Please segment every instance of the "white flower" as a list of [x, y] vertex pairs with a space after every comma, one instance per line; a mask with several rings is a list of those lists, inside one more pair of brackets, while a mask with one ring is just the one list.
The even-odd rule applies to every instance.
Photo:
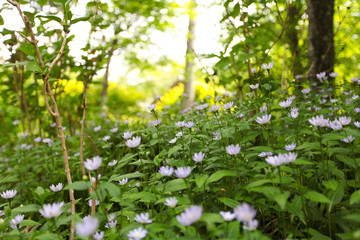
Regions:
[[94, 240], [102, 240], [104, 237], [104, 232], [102, 231], [100, 232], [98, 232], [93, 235]]
[[231, 101], [223, 105], [223, 109], [228, 110], [226, 109], [230, 109], [233, 105], [234, 103]]
[[101, 127], [101, 125], [98, 126], [94, 128], [94, 132], [96, 132], [100, 131]]
[[139, 136], [135, 137], [131, 138], [133, 139], [128, 139], [125, 143], [128, 147], [133, 148], [137, 147], [139, 146], [141, 141], [141, 137]]
[[137, 214], [134, 219], [135, 221], [143, 224], [146, 223], [152, 223], [152, 221], [153, 220], [149, 219], [149, 212], [147, 212], [145, 213]]
[[173, 144], [177, 141], [177, 137], [174, 138], [169, 141], [169, 143]]
[[257, 117], [256, 122], [260, 124], [265, 124], [270, 121], [271, 117], [271, 114], [267, 115], [266, 113], [263, 117]]
[[197, 153], [196, 152], [193, 156], [193, 161], [197, 162], [201, 162], [205, 156], [205, 154], [201, 152]]
[[122, 137], [125, 139], [127, 139], [131, 138], [133, 133], [128, 131], [128, 132], [123, 133]]
[[149, 107], [148, 105], [148, 108], [150, 111], [156, 110], [154, 109], [158, 106], [157, 105], [155, 102], [153, 105], [152, 103]]
[[324, 116], [322, 115], [318, 116], [318, 115], [314, 117], [312, 117], [312, 118], [308, 120], [310, 124], [314, 126], [318, 126], [323, 127], [328, 126], [329, 122], [329, 119], [324, 119]]
[[290, 163], [295, 161], [297, 157], [297, 154], [292, 152], [288, 152], [290, 153], [284, 154], [282, 155], [283, 161], [283, 162]]
[[14, 126], [19, 125], [19, 120], [14, 120], [12, 123]]
[[191, 171], [191, 168], [189, 167], [178, 167], [175, 171], [175, 176], [178, 178], [185, 178], [190, 175]]
[[[92, 206], [92, 200], [94, 199], [90, 199], [88, 200], [88, 204], [91, 208]], [[100, 202], [100, 200], [95, 199], [95, 206], [98, 206]]]
[[173, 208], [176, 207], [178, 200], [177, 201], [176, 197], [171, 197], [167, 199], [166, 198], [166, 202], [164, 204], [169, 207]]
[[56, 122], [55, 122], [49, 125], [51, 126], [49, 127], [53, 127], [51, 128], [56, 127]]
[[221, 106], [221, 105], [214, 104], [211, 109], [211, 111], [213, 111], [214, 112], [219, 110]]
[[268, 64], [263, 64], [262, 63], [261, 68], [268, 70], [272, 68], [274, 64], [274, 62], [272, 62]]
[[234, 209], [234, 212], [238, 221], [240, 221], [244, 223], [248, 223], [255, 218], [256, 214], [256, 212], [254, 208], [252, 207], [247, 203], [242, 203], [242, 204]]
[[117, 160], [113, 160], [113, 161], [108, 163], [109, 166], [115, 166], [116, 165], [118, 161]]
[[180, 127], [184, 127], [186, 123], [184, 122], [186, 121], [179, 121], [175, 123], [176, 126], [182, 128]]
[[17, 190], [7, 190], [3, 192], [2, 191], [1, 196], [2, 198], [7, 199], [13, 198], [17, 193]]
[[226, 147], [226, 152], [230, 155], [236, 155], [240, 152], [241, 148], [239, 145], [240, 144], [234, 145], [233, 144]]
[[89, 217], [84, 217], [83, 221], [76, 224], [76, 233], [81, 237], [88, 237], [92, 235], [96, 230], [98, 226], [99, 222], [99, 221], [96, 217], [92, 217], [88, 216]]
[[291, 143], [293, 144], [285, 145], [284, 149], [288, 151], [291, 151], [295, 149], [296, 147], [296, 143]]
[[59, 183], [55, 186], [54, 184], [50, 186], [50, 189], [54, 192], [58, 192], [62, 190], [63, 186], [63, 184], [61, 183]]
[[354, 78], [349, 79], [354, 83], [359, 81], [359, 78], [358, 77], [354, 77]]
[[354, 137], [350, 135], [351, 136], [348, 136], [345, 138], [340, 141], [342, 141], [346, 143], [350, 143], [354, 141], [356, 139]]
[[305, 89], [303, 89], [302, 92], [303, 94], [307, 94], [312, 90], [309, 88]]
[[354, 121], [354, 125], [358, 128], [360, 128], [360, 122], [356, 121], [355, 123]]
[[110, 136], [105, 136], [101, 139], [104, 141], [106, 141], [110, 139]]
[[127, 184], [128, 180], [128, 178], [123, 178], [120, 182], [119, 180], [119, 185], [122, 185], [120, 186]]
[[185, 125], [187, 128], [192, 128], [194, 126], [194, 122], [192, 121], [187, 122]]
[[117, 224], [117, 220], [112, 220], [114, 221], [110, 221], [107, 223], [105, 225], [106, 228], [112, 228], [116, 226]]
[[278, 156], [269, 156], [264, 160], [267, 162], [271, 165], [274, 166], [279, 166], [284, 163], [283, 158], [281, 158]]
[[328, 126], [334, 130], [341, 130], [343, 126], [343, 124], [339, 121], [335, 119], [334, 121], [330, 122]]
[[128, 233], [127, 235], [129, 238], [129, 240], [140, 240], [146, 237], [147, 233], [147, 230], [146, 230], [141, 227], [138, 228], [133, 230]]
[[92, 160], [91, 159], [87, 159], [84, 163], [86, 169], [90, 171], [95, 170], [96, 170], [100, 167], [102, 162], [102, 158], [98, 156], [94, 156]]
[[42, 138], [40, 137], [38, 137], [33, 140], [38, 143], [42, 141]]
[[10, 220], [10, 227], [13, 229], [17, 229], [17, 225], [18, 225], [23, 221], [24, 217], [24, 215], [17, 215], [15, 218]]
[[343, 117], [339, 117], [338, 121], [344, 126], [345, 125], [351, 124], [350, 123], [352, 119], [350, 117], [342, 116]]
[[287, 101], [283, 101], [278, 104], [283, 108], [286, 108], [290, 106], [292, 102], [291, 100], [285, 100]]
[[179, 132], [175, 134], [177, 135], [175, 136], [179, 137], [183, 136], [184, 132], [182, 131]]
[[229, 212], [220, 211], [219, 213], [223, 218], [224, 221], [232, 221], [236, 216], [236, 214], [234, 213], [232, 213], [228, 211]]
[[49, 138], [45, 138], [41, 141], [44, 143], [47, 143], [50, 147], [52, 145], [53, 141]]
[[255, 68], [253, 68], [251, 69], [253, 73], [256, 73], [257, 71], [257, 69]]
[[324, 78], [326, 80], [327, 79], [325, 70], [324, 72], [323, 72], [316, 74], [317, 79], [318, 78], [320, 82], [323, 82]]
[[260, 107], [259, 111], [260, 109], [260, 113], [263, 113], [267, 111], [267, 106], [266, 105], [262, 107]]
[[270, 156], [274, 153], [270, 152], [262, 152], [257, 156], [262, 157]]
[[119, 130], [118, 129], [117, 127], [110, 129], [110, 132], [115, 133]]
[[337, 74], [339, 73], [333, 72], [332, 72], [328, 75], [333, 78], [334, 78], [339, 75]]
[[291, 110], [290, 115], [289, 113], [289, 117], [294, 118], [294, 119], [298, 117], [299, 113], [298, 111]]
[[256, 229], [258, 225], [258, 220], [254, 219], [252, 220], [251, 220], [247, 222], [244, 223], [243, 229], [245, 229], [251, 231], [256, 230]]
[[185, 225], [183, 226], [188, 226], [196, 222], [201, 219], [202, 213], [202, 207], [194, 205], [193, 205], [190, 207], [185, 209], [180, 215], [176, 216], [176, 218], [180, 224]]
[[152, 121], [152, 124], [155, 126], [159, 125], [161, 123], [161, 119], [157, 119], [154, 121]]
[[39, 210], [40, 213], [43, 217], [48, 218], [53, 218], [58, 217], [61, 213], [61, 209], [64, 204], [64, 202], [58, 202], [60, 203], [47, 204], [43, 205], [43, 208]]
[[259, 83], [258, 83], [254, 85], [251, 84], [249, 85], [251, 89], [257, 89], [259, 87]]
[[172, 167], [166, 166], [161, 166], [159, 170], [159, 173], [163, 175], [164, 176], [168, 176], [172, 175], [172, 174], [174, 170]]

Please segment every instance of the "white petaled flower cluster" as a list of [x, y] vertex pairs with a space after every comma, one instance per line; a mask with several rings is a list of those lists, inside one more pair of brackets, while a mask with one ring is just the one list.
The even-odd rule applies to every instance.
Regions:
[[196, 152], [193, 156], [193, 161], [197, 162], [201, 162], [205, 156], [205, 154], [201, 152], [197, 153]]
[[133, 133], [128, 131], [128, 132], [123, 133], [122, 137], [127, 140], [128, 139], [132, 137]]
[[256, 122], [260, 124], [265, 124], [269, 122], [271, 118], [271, 114], [267, 115], [268, 114], [263, 115], [265, 116], [259, 117], [256, 118]]
[[355, 123], [354, 121], [354, 125], [358, 128], [360, 128], [360, 122], [356, 121]]
[[96, 230], [99, 224], [99, 220], [95, 217], [89, 216], [87, 216], [83, 218], [83, 221], [76, 224], [76, 233], [81, 237], [88, 237], [95, 233]]
[[54, 185], [54, 184], [49, 187], [53, 192], [58, 192], [62, 190], [63, 186], [63, 184], [61, 183], [56, 184], [58, 185]]
[[7, 190], [1, 193], [1, 197], [5, 199], [9, 199], [15, 197], [16, 193], [17, 195], [17, 190]]
[[64, 202], [60, 202], [58, 203], [48, 204], [44, 204], [42, 209], [39, 210], [40, 213], [43, 217], [48, 218], [53, 218], [58, 217], [61, 213], [61, 209], [64, 204]]
[[108, 136], [105, 136], [101, 139], [104, 141], [106, 141], [110, 139], [110, 136], [106, 135]]
[[285, 100], [287, 101], [282, 101], [278, 104], [283, 108], [286, 108], [290, 106], [292, 102], [292, 100], [290, 99]]
[[204, 103], [206, 104], [198, 105], [194, 107], [195, 109], [200, 111], [201, 110], [208, 108], [209, 104], [208, 103]]
[[[92, 207], [92, 203], [93, 199], [89, 199], [88, 201], [88, 205], [91, 207]], [[98, 206], [100, 202], [100, 200], [94, 199], [95, 201], [95, 206]]]
[[176, 197], [171, 197], [167, 199], [166, 198], [166, 202], [164, 204], [169, 207], [173, 208], [176, 207], [178, 201]]
[[111, 133], [115, 133], [119, 130], [117, 129], [119, 128], [115, 127], [111, 129], [110, 130]]
[[252, 90], [253, 88], [253, 90], [258, 88], [259, 87], [259, 83], [252, 85], [251, 83], [249, 86]]
[[247, 203], [242, 203], [242, 204], [234, 209], [234, 214], [236, 215], [236, 219], [244, 224], [243, 228], [251, 231], [256, 229], [258, 225], [258, 221], [255, 219], [256, 213], [255, 209]]
[[323, 72], [316, 74], [317, 80], [318, 78], [320, 82], [324, 82], [322, 81], [327, 79], [325, 70], [324, 72]]
[[220, 132], [214, 132], [212, 133], [214, 137], [213, 136], [213, 140], [220, 140], [221, 139], [221, 135]]
[[312, 118], [308, 120], [311, 125], [321, 127], [327, 127], [329, 124], [329, 119], [325, 119], [323, 115], [318, 115], [314, 117], [312, 117]]
[[236, 214], [234, 213], [228, 212], [230, 211], [224, 212], [225, 211], [220, 211], [219, 213], [223, 218], [224, 221], [232, 221], [236, 216]]
[[128, 178], [123, 178], [120, 182], [119, 180], [119, 185], [122, 185], [120, 186], [127, 184], [128, 182]]
[[16, 229], [18, 228], [17, 226], [23, 221], [24, 217], [24, 215], [17, 215], [15, 218], [10, 220], [10, 226], [12, 229]]
[[173, 144], [176, 143], [177, 139], [177, 137], [174, 138], [169, 141], [169, 143]]
[[148, 223], [152, 223], [152, 220], [149, 218], [150, 216], [149, 212], [147, 212], [145, 213], [137, 214], [134, 219], [135, 221], [143, 224]]
[[94, 132], [96, 132], [100, 131], [101, 127], [100, 125], [94, 128]]
[[211, 109], [211, 111], [215, 112], [219, 110], [221, 107], [221, 105], [214, 104]]
[[114, 212], [112, 215], [111, 213], [108, 217], [108, 223], [105, 224], [105, 227], [108, 228], [112, 228], [116, 226], [117, 224], [116, 215]]
[[159, 170], [159, 173], [164, 176], [171, 176], [173, 173], [174, 169], [172, 167], [166, 166], [161, 166]]
[[179, 178], [185, 178], [190, 175], [191, 171], [191, 168], [189, 167], [178, 167], [174, 172], [176, 177]]
[[266, 105], [261, 107], [260, 108], [259, 110], [260, 112], [261, 113], [267, 112], [267, 106]]
[[273, 67], [274, 63], [275, 62], [272, 62], [268, 64], [262, 64], [261, 67], [262, 68], [266, 70], [269, 70]]
[[133, 230], [128, 233], [127, 235], [129, 238], [129, 240], [140, 240], [146, 237], [147, 235], [147, 230], [146, 230], [141, 227], [138, 228]]
[[100, 167], [102, 162], [102, 158], [98, 156], [94, 156], [92, 160], [91, 159], [87, 159], [84, 163], [86, 169], [90, 171], [95, 170], [96, 170]]
[[294, 119], [298, 117], [299, 113], [299, 109], [297, 108], [291, 108], [291, 110], [289, 114], [288, 115], [289, 117], [294, 118]]
[[257, 155], [260, 157], [265, 157], [270, 156], [274, 153], [270, 152], [261, 152], [261, 153]]
[[188, 121], [190, 122], [185, 123], [185, 127], [189, 128], [189, 129], [193, 127], [195, 124], [193, 121]]
[[154, 121], [152, 121], [152, 123], [154, 126], [158, 126], [161, 122], [161, 119], [157, 119]]
[[157, 106], [157, 104], [153, 103], [155, 104], [151, 104], [149, 107], [148, 105], [148, 108], [150, 111], [155, 111], [155, 109]]
[[118, 161], [117, 160], [113, 160], [113, 161], [108, 163], [109, 166], [115, 166], [116, 165]]
[[134, 137], [131, 139], [129, 139], [125, 142], [126, 146], [131, 147], [129, 148], [134, 148], [139, 146], [141, 142], [141, 137], [137, 136], [138, 137]]
[[303, 89], [302, 92], [303, 94], [307, 94], [312, 90], [309, 88], [305, 89]]
[[350, 117], [342, 116], [343, 117], [339, 117], [338, 120], [343, 126], [346, 125], [350, 124], [352, 119]]
[[102, 240], [104, 237], [104, 232], [102, 231], [100, 232], [98, 232], [93, 235], [94, 240]]
[[240, 144], [234, 145], [233, 144], [226, 147], [226, 152], [230, 155], [236, 155], [240, 152], [241, 148], [239, 145]]
[[184, 121], [179, 121], [175, 123], [176, 126], [180, 128], [185, 126], [186, 122]]
[[231, 101], [223, 105], [223, 109], [228, 110], [226, 109], [230, 109], [233, 105], [234, 103]]
[[279, 166], [283, 164], [284, 163], [290, 163], [295, 161], [297, 157], [297, 154], [292, 152], [291, 152], [283, 154], [281, 153], [277, 154], [279, 155], [272, 156], [268, 156], [265, 160], [267, 162], [271, 165], [274, 166]]
[[202, 207], [194, 205], [193, 205], [190, 207], [185, 209], [180, 215], [176, 216], [176, 218], [180, 224], [181, 224], [184, 226], [188, 226], [196, 222], [201, 219], [202, 213]]
[[354, 141], [356, 139], [354, 137], [350, 135], [351, 136], [348, 136], [345, 138], [340, 141], [342, 141], [346, 143], [350, 143]]
[[287, 151], [293, 151], [296, 147], [296, 143], [291, 143], [293, 144], [285, 145], [284, 149]]

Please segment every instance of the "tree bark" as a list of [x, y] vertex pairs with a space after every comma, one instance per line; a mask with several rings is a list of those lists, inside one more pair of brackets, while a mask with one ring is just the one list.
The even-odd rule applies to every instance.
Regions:
[[334, 0], [307, 0], [307, 10], [309, 21], [308, 45], [309, 59], [309, 67], [308, 74], [310, 82], [315, 86], [320, 85], [316, 78], [316, 74], [324, 71], [328, 73], [332, 72], [334, 67], [335, 56], [334, 43], [333, 18], [334, 12]]
[[196, 0], [191, 0], [190, 4], [189, 13], [189, 21], [188, 30], [187, 43], [186, 58], [186, 62], [184, 78], [184, 93], [185, 95], [183, 100], [182, 107], [183, 110], [188, 108], [191, 106], [195, 99], [195, 90], [194, 67], [194, 56], [193, 56], [195, 36], [196, 22]]
[[107, 97], [108, 91], [107, 93], [108, 86], [109, 68], [111, 61], [111, 59], [113, 55], [117, 42], [116, 38], [115, 40], [112, 41], [111, 48], [108, 53], [107, 64], [105, 73], [102, 84], [101, 100], [102, 100], [101, 104], [103, 105], [106, 104]]

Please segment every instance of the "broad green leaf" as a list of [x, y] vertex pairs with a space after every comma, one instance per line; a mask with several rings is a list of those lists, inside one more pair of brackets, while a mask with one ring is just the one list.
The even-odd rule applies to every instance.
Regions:
[[360, 202], [360, 190], [358, 190], [353, 193], [352, 194], [350, 198], [350, 205], [352, 205], [356, 203]]
[[272, 181], [268, 179], [260, 179], [262, 180], [258, 180], [250, 183], [245, 187], [248, 189], [250, 189], [256, 187], [261, 186], [267, 183], [269, 183]]
[[93, 16], [86, 16], [88, 17], [83, 17], [74, 19], [70, 21], [70, 23], [71, 25], [81, 21], [87, 21]]
[[209, 176], [206, 174], [202, 175], [198, 175], [195, 179], [196, 185], [200, 188], [202, 188], [204, 184], [208, 178]]
[[220, 170], [214, 173], [208, 178], [206, 182], [207, 184], [210, 183], [215, 182], [223, 178], [223, 177], [232, 176], [236, 176], [236, 172], [228, 170]]
[[32, 62], [27, 62], [26, 66], [25, 64], [27, 70], [30, 71], [41, 73], [43, 72], [39, 64], [40, 63], [38, 63], [34, 61], [30, 61]]
[[2, 16], [0, 14], [0, 25], [4, 25], [4, 21]]
[[64, 189], [65, 190], [71, 189], [76, 190], [86, 190], [90, 188], [91, 188], [91, 185], [90, 181], [76, 181], [71, 184], [66, 186]]
[[20, 226], [37, 226], [41, 225], [41, 224], [35, 221], [31, 220], [28, 220], [27, 219], [23, 220], [20, 224]]
[[156, 195], [150, 192], [141, 191], [143, 192], [133, 193], [132, 193], [126, 196], [124, 196], [124, 198], [129, 199], [138, 200], [142, 202], [151, 202], [156, 200], [157, 199]]
[[258, 152], [273, 152], [273, 149], [271, 147], [265, 146], [257, 146], [249, 148], [249, 150], [257, 151]]
[[338, 185], [338, 181], [335, 180], [335, 179], [331, 179], [327, 181], [324, 181], [322, 182], [324, 186], [328, 189], [336, 190], [336, 189]]
[[223, 220], [220, 214], [216, 213], [204, 213], [201, 218], [201, 221], [209, 223], [219, 223], [223, 222]]
[[36, 18], [44, 18], [55, 21], [61, 24], [62, 23], [62, 19], [58, 17], [54, 16], [47, 16], [41, 15], [37, 15]]
[[120, 197], [120, 191], [119, 186], [114, 184], [115, 183], [107, 182], [101, 182], [99, 186], [97, 187], [104, 189], [106, 189], [109, 193], [111, 197]]
[[328, 198], [330, 199], [331, 203], [329, 205], [329, 211], [331, 211], [334, 206], [340, 203], [344, 196], [344, 190], [343, 185], [339, 184], [336, 190], [331, 190], [328, 194]]
[[[168, 181], [165, 185], [165, 191], [163, 192], [174, 192], [186, 189], [188, 187], [184, 179], [176, 179]], [[160, 191], [162, 191], [162, 189], [157, 190]]]
[[181, 149], [181, 146], [177, 145], [173, 147], [168, 151], [168, 157], [170, 157], [176, 153]]
[[305, 195], [304, 193], [304, 197], [310, 200], [315, 202], [326, 203], [330, 203], [330, 201], [326, 196], [321, 193], [314, 191], [308, 191]]
[[132, 178], [138, 178], [146, 176], [142, 173], [128, 173], [130, 174], [119, 175], [115, 175], [111, 176], [110, 181], [109, 179], [110, 183], [112, 181], [120, 181], [125, 178], [131, 179]]
[[36, 56], [36, 52], [34, 47], [31, 43], [27, 42], [23, 42], [25, 43], [22, 43], [20, 47], [16, 50], [18, 50], [22, 51], [25, 55], [28, 55], [34, 57]]
[[41, 206], [36, 204], [28, 204], [30, 205], [26, 205], [18, 207], [12, 210], [15, 212], [18, 212], [22, 213], [27, 212], [38, 212], [40, 210]]
[[223, 204], [231, 208], [235, 208], [241, 204], [237, 201], [229, 198], [218, 198], [219, 201], [223, 203], [225, 203]]
[[43, 234], [42, 234], [36, 237], [37, 240], [57, 240], [62, 238], [59, 235], [51, 233], [45, 233]]

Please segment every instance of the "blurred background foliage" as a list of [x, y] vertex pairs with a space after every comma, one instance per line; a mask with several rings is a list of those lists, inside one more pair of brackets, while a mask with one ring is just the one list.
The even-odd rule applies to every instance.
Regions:
[[[61, 110], [65, 125], [71, 125], [74, 130], [78, 127], [82, 114], [82, 96], [85, 84], [88, 89], [88, 113], [92, 119], [104, 114], [113, 119], [124, 120], [138, 116], [138, 112], [147, 111], [147, 106], [159, 98], [159, 109], [169, 105], [175, 105], [181, 110], [180, 103], [183, 97], [184, 63], [170, 58], [167, 54], [160, 54], [159, 48], [151, 37], [158, 32], [174, 32], [178, 30], [174, 20], [187, 14], [187, 2], [178, 0], [160, 1], [156, 0], [136, 1], [116, 0], [98, 1], [43, 1], [21, 1], [40, 40], [43, 58], [50, 62], [61, 43], [63, 26], [73, 28], [80, 22], [88, 23], [89, 33], [83, 48], [77, 49], [81, 54], [76, 56], [69, 47], [75, 36], [70, 36], [63, 56], [59, 64], [53, 69], [50, 81]], [[198, 54], [195, 48], [193, 58], [196, 64], [196, 101], [200, 101], [208, 95], [214, 96], [223, 94], [227, 91], [237, 91], [238, 96], [245, 96], [249, 91], [249, 84], [258, 82], [265, 76], [260, 64], [274, 62], [272, 76], [279, 84], [279, 88], [293, 92], [300, 86], [309, 87], [309, 81], [305, 77], [295, 80], [295, 76], [301, 74], [306, 77], [308, 69], [308, 29], [307, 4], [305, 0], [294, 1], [288, 0], [244, 0], [240, 1], [224, 0], [198, 1], [197, 11], [204, 11], [208, 8], [214, 7], [223, 14], [219, 26], [220, 49], [209, 49], [210, 54]], [[2, 52], [7, 51], [9, 57], [1, 56], [0, 87], [0, 104], [3, 124], [0, 124], [0, 131], [17, 127], [10, 123], [16, 119], [21, 118], [23, 132], [28, 131], [28, 124], [33, 125], [34, 131], [41, 133], [41, 128], [46, 128], [54, 120], [47, 114], [42, 94], [41, 70], [36, 61], [34, 48], [18, 34], [8, 28], [9, 24], [3, 13], [0, 19], [1, 26]], [[336, 58], [334, 72], [338, 73], [336, 84], [341, 85], [353, 77], [359, 76], [360, 42], [360, 2], [355, 0], [337, 0], [334, 7], [334, 37]], [[115, 64], [117, 68], [125, 69], [119, 79], [109, 79], [110, 64]], [[0, 14], [12, 9], [7, 3], [1, 3]], [[108, 87], [104, 95], [104, 86], [105, 81]], [[26, 31], [22, 29], [22, 34], [27, 35]], [[182, 41], [186, 44], [186, 35]], [[76, 30], [70, 34], [77, 34]]]

